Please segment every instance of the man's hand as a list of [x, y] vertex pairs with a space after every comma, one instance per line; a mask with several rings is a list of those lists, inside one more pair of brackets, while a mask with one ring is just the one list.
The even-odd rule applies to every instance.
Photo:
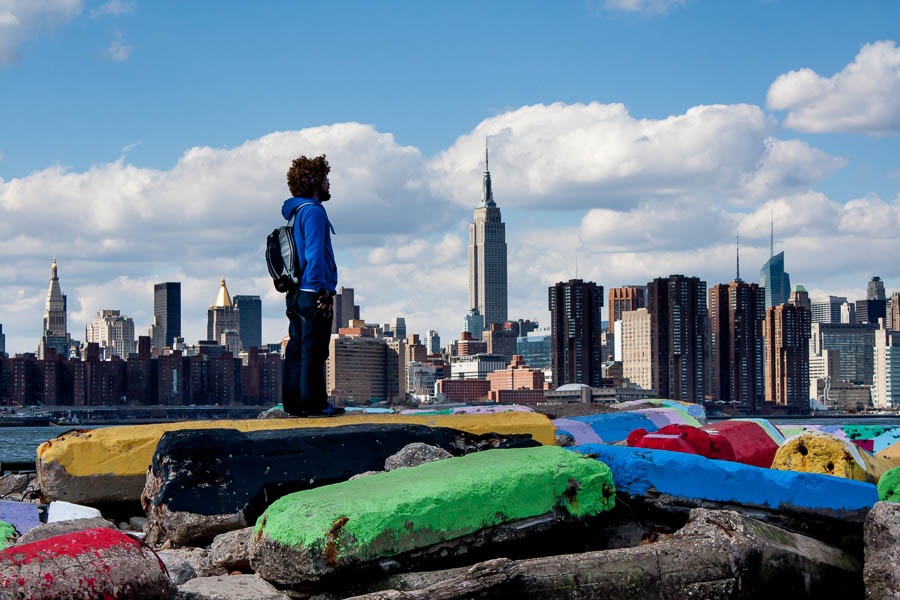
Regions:
[[331, 309], [333, 302], [333, 298], [328, 292], [324, 290], [320, 290], [317, 294], [317, 309], [322, 310]]

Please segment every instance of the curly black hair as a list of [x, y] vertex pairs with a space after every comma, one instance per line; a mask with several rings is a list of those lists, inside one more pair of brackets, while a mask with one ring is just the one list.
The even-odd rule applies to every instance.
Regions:
[[320, 184], [328, 175], [330, 171], [330, 166], [324, 154], [314, 158], [303, 156], [294, 159], [287, 173], [287, 181], [290, 192], [294, 197], [311, 197], [318, 189]]

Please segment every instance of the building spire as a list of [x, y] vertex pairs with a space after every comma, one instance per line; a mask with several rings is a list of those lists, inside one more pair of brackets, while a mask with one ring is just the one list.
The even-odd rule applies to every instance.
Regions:
[[489, 169], [488, 152], [487, 137], [485, 140], [485, 168], [483, 182], [483, 186], [482, 205], [487, 206], [496, 206], [493, 197], [490, 173]]
[[771, 211], [770, 214], [771, 223], [770, 238], [770, 258], [774, 257], [774, 211]]

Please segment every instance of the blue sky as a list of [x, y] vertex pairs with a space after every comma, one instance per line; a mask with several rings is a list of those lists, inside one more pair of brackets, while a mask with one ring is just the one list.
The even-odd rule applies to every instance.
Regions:
[[286, 330], [280, 299], [268, 282], [261, 254], [264, 235], [277, 223], [287, 165], [295, 155], [327, 153], [333, 167], [332, 217], [342, 285], [355, 288], [363, 319], [382, 323], [403, 315], [413, 333], [438, 329], [445, 342], [457, 336], [464, 316], [467, 225], [479, 201], [485, 138], [490, 145], [494, 191], [508, 228], [511, 316], [547, 322], [546, 287], [576, 275], [612, 287], [676, 273], [698, 275], [711, 285], [734, 278], [734, 235], [741, 235], [742, 277], [753, 281], [768, 255], [769, 218], [776, 216], [776, 249], [786, 251], [786, 270], [812, 293], [863, 297], [868, 278], [880, 274], [890, 292], [900, 288], [898, 227], [900, 176], [900, 4], [893, 2], [602, 0], [570, 2], [257, 2], [178, 3], [165, 1], [7, 0], [0, 3], [0, 213], [0, 318], [9, 353], [35, 351], [52, 256], [57, 256], [62, 288], [69, 298], [69, 329], [77, 339], [99, 309], [121, 309], [143, 335], [152, 317], [152, 284], [172, 279], [184, 282], [183, 326], [189, 343], [205, 336], [206, 311], [224, 274], [231, 293], [263, 295], [265, 341], [277, 341]]

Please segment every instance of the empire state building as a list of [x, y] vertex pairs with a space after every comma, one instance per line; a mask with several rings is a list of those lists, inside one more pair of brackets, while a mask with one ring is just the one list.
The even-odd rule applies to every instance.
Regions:
[[502, 221], [500, 210], [494, 202], [488, 165], [488, 152], [486, 147], [485, 152], [485, 167], [481, 205], [474, 211], [474, 221], [469, 228], [468, 265], [468, 306], [470, 311], [476, 309], [484, 318], [485, 328], [489, 329], [491, 323], [504, 323], [507, 319], [508, 308], [507, 263], [507, 248], [505, 238], [505, 225]]

